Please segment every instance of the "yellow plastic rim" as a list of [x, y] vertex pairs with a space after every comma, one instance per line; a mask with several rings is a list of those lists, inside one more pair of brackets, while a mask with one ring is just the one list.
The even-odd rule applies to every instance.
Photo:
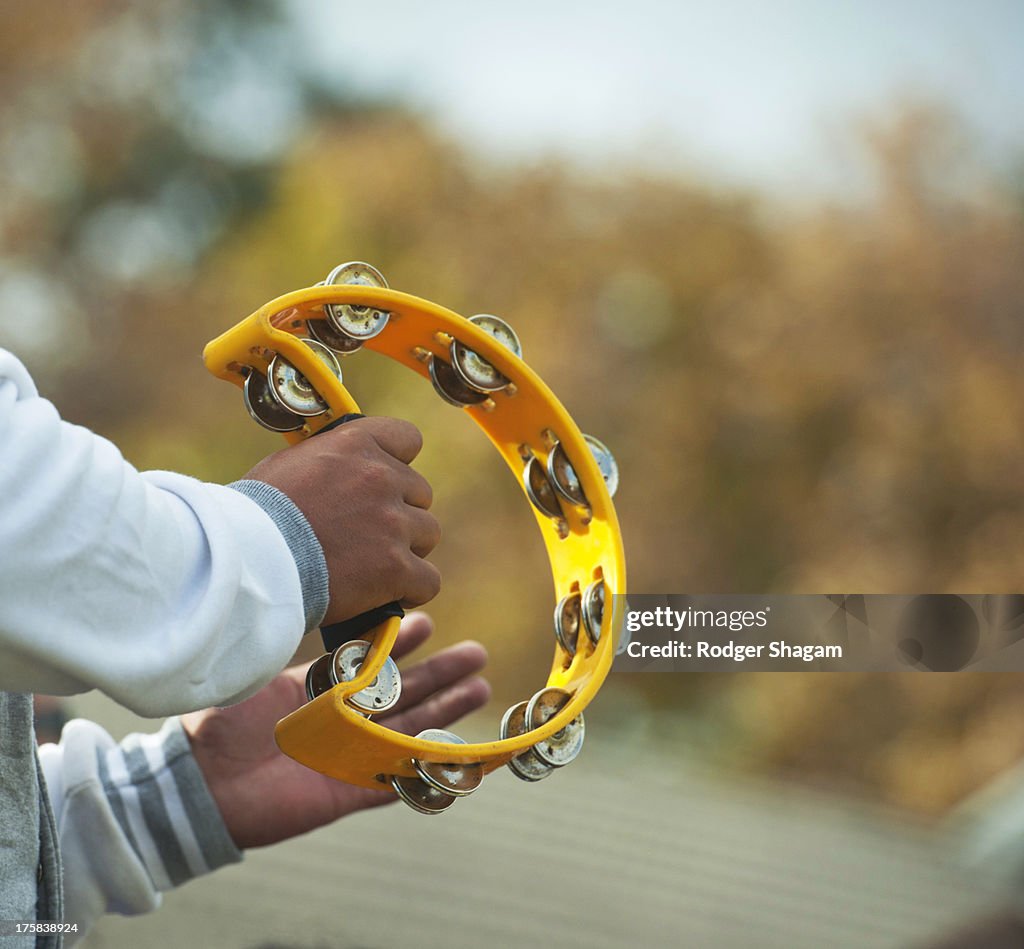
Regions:
[[525, 463], [533, 456], [546, 466], [548, 454], [560, 443], [579, 479], [589, 505], [579, 507], [559, 498], [562, 518], [548, 518], [528, 502], [541, 530], [551, 565], [556, 601], [572, 593], [581, 593], [596, 580], [604, 580], [605, 606], [597, 645], [581, 633], [572, 657], [557, 642], [547, 685], [571, 692], [572, 699], [542, 727], [505, 740], [458, 745], [420, 740], [390, 730], [348, 708], [345, 698], [371, 684], [394, 644], [400, 620], [392, 618], [364, 637], [373, 645], [356, 678], [333, 687], [276, 724], [275, 739], [283, 752], [311, 769], [349, 783], [377, 789], [390, 788], [390, 775], [417, 776], [411, 760], [443, 762], [479, 762], [488, 773], [560, 730], [581, 713], [597, 693], [611, 666], [621, 625], [625, 586], [625, 562], [618, 522], [606, 485], [578, 426], [544, 382], [524, 362], [467, 319], [439, 305], [399, 291], [350, 285], [331, 285], [298, 290], [273, 300], [206, 346], [203, 357], [209, 372], [242, 388], [251, 369], [264, 373], [277, 352], [301, 371], [329, 406], [327, 413], [307, 420], [300, 430], [283, 434], [292, 444], [315, 433], [335, 418], [360, 409], [348, 391], [300, 340], [306, 335], [306, 321], [325, 319], [324, 304], [356, 304], [391, 312], [382, 333], [364, 342], [364, 347], [387, 355], [429, 380], [428, 364], [431, 354], [447, 362], [453, 338], [483, 357], [512, 383], [480, 403], [462, 408], [486, 434], [522, 486]]

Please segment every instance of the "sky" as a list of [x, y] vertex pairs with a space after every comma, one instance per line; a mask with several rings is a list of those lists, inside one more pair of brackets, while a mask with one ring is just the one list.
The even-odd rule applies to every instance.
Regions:
[[610, 0], [491, 3], [462, 0], [379, 0], [366, 4], [290, 0], [299, 13], [310, 60], [322, 71], [365, 91], [397, 94], [437, 120], [443, 128], [474, 148], [503, 159], [531, 159], [554, 153], [592, 164], [639, 158], [653, 166], [714, 173], [729, 181], [783, 189], [841, 187], [845, 170], [837, 158], [848, 146], [851, 126], [861, 117], [884, 115], [895, 101], [930, 98], [951, 106], [964, 117], [980, 149], [1001, 158], [1024, 149], [1024, 0], [772, 0], [719, 0], [703, 3]]

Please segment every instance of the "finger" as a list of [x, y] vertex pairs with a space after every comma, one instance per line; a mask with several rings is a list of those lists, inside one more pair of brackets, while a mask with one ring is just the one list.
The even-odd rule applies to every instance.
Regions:
[[483, 669], [487, 661], [487, 652], [479, 642], [465, 641], [449, 647], [405, 670], [402, 671], [402, 697], [395, 710], [400, 712], [420, 703], [430, 696]]
[[354, 786], [337, 780], [335, 784], [335, 794], [343, 801], [339, 817], [365, 809], [396, 803], [398, 799], [393, 791], [376, 790]]
[[384, 417], [374, 417], [355, 421], [349, 424], [362, 427], [371, 434], [381, 448], [389, 454], [408, 465], [419, 453], [422, 447], [422, 437], [415, 425], [404, 420]]
[[430, 601], [440, 592], [441, 584], [441, 576], [439, 570], [430, 562], [415, 556], [410, 552], [409, 565], [400, 602], [403, 607], [410, 608], [422, 605]]
[[399, 464], [396, 460], [396, 467], [400, 468], [399, 476], [401, 479], [403, 500], [411, 506], [425, 510], [429, 509], [433, 500], [433, 490], [426, 478], [418, 472], [404, 464]]
[[490, 696], [490, 685], [485, 679], [478, 677], [463, 680], [433, 695], [428, 699], [398, 714], [393, 714], [382, 720], [389, 728], [407, 735], [414, 735], [427, 728], [434, 727], [445, 727], [485, 705]]
[[413, 553], [420, 558], [426, 557], [437, 545], [441, 537], [441, 529], [440, 524], [436, 518], [428, 512], [417, 507], [407, 507], [406, 514], [408, 519], [410, 535], [410, 547]]

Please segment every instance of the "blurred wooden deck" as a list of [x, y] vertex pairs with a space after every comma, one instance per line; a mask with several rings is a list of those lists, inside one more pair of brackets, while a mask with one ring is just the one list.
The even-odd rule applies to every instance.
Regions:
[[143, 918], [107, 917], [83, 944], [90, 949], [117, 949], [142, 946], [331, 947], [354, 949], [542, 946], [617, 949], [621, 946], [843, 948], [924, 946], [1009, 902], [997, 884], [950, 861], [937, 835], [894, 814], [856, 806], [824, 795], [772, 785], [730, 783], [677, 761], [664, 769], [649, 744], [616, 740], [609, 732], [593, 729], [583, 756], [572, 766], [537, 785], [522, 784], [505, 771], [490, 777], [478, 793], [437, 818], [421, 817], [400, 806], [354, 817], [289, 844], [250, 853], [245, 862], [169, 893], [162, 911]]

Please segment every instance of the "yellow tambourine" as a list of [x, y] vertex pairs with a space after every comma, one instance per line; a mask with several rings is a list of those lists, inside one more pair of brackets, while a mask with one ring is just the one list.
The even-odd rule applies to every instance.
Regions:
[[485, 314], [467, 319], [424, 299], [391, 290], [375, 268], [358, 262], [337, 266], [323, 283], [276, 298], [205, 347], [204, 360], [210, 372], [243, 388], [246, 408], [256, 421], [294, 443], [355, 416], [360, 410], [342, 382], [341, 357], [365, 347], [385, 354], [430, 380], [443, 401], [462, 408], [487, 435], [516, 476], [531, 503], [549, 555], [555, 590], [555, 655], [545, 688], [505, 712], [496, 741], [469, 744], [447, 731], [433, 728], [413, 738], [374, 723], [372, 716], [393, 707], [401, 693], [401, 676], [390, 655], [402, 611], [394, 603], [322, 631], [328, 652], [311, 666], [307, 679], [308, 703], [276, 724], [276, 740], [283, 753], [319, 772], [362, 787], [391, 789], [422, 813], [437, 813], [477, 787], [485, 774], [505, 764], [522, 780], [538, 781], [576, 758], [584, 741], [583, 713], [609, 671], [616, 648], [625, 590], [625, 564], [619, 526], [611, 499], [619, 479], [613, 456], [599, 440], [583, 434], [547, 386], [521, 359], [519, 339], [504, 320]]

